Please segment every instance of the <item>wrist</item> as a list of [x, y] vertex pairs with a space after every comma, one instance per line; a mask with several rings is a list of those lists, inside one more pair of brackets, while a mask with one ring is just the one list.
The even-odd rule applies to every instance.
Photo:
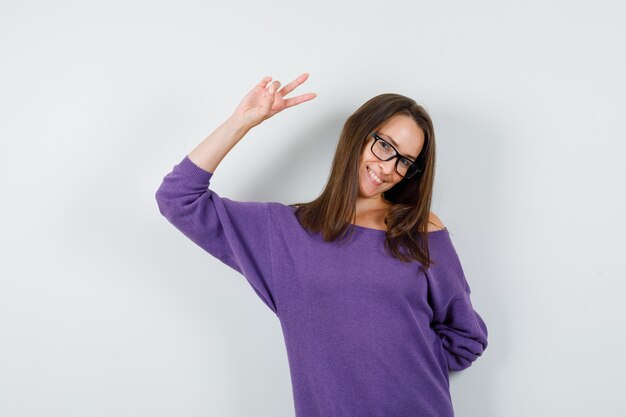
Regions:
[[234, 113], [226, 120], [225, 124], [233, 131], [238, 131], [245, 134], [256, 125], [250, 123], [246, 121], [240, 116]]

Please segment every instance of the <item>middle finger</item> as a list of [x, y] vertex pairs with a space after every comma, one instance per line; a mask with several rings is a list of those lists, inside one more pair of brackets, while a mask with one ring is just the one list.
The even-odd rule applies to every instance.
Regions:
[[283, 87], [280, 92], [281, 95], [284, 96], [293, 91], [296, 87], [302, 83], [309, 77], [309, 73], [303, 73], [298, 77], [288, 84]]

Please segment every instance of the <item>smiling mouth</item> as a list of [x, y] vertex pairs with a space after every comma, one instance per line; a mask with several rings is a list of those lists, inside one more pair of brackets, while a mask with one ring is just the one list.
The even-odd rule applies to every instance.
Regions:
[[367, 171], [368, 171], [368, 175], [374, 184], [378, 186], [379, 185], [381, 185], [384, 181], [379, 178], [368, 168]]

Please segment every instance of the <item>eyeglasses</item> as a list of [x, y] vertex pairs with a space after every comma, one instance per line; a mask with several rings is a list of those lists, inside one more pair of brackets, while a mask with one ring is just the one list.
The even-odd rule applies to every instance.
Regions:
[[394, 147], [379, 136], [374, 132], [369, 135], [374, 138], [374, 142], [371, 147], [372, 153], [379, 159], [383, 161], [388, 161], [394, 158], [397, 158], [395, 166], [396, 172], [403, 177], [407, 179], [411, 178], [416, 174], [421, 171], [413, 161], [398, 153]]

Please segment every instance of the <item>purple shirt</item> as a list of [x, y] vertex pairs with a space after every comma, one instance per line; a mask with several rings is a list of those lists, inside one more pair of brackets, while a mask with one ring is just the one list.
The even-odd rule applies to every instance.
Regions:
[[175, 227], [204, 250], [244, 276], [261, 299], [276, 315], [280, 321], [287, 352], [296, 417], [450, 417], [454, 415], [449, 388], [448, 371], [459, 371], [470, 366], [487, 348], [487, 326], [471, 304], [469, 286], [447, 229], [428, 232], [430, 256], [436, 262], [425, 273], [418, 262], [404, 263], [384, 253], [385, 231], [357, 226], [350, 241], [342, 244], [325, 242], [320, 235], [307, 232], [297, 221], [294, 207], [275, 202], [239, 202], [220, 196], [208, 186], [213, 173], [200, 169], [186, 156], [164, 179], [156, 194], [159, 210]]

